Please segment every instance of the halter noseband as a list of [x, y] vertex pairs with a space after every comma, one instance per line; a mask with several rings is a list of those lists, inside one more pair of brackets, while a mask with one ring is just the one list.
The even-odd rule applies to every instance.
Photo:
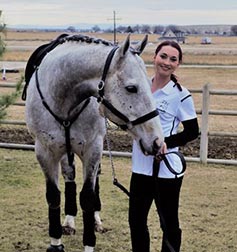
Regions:
[[[100, 81], [98, 85], [98, 92], [99, 96], [97, 99], [98, 102], [101, 103], [115, 115], [119, 118], [125, 122], [125, 124], [118, 124], [114, 122], [117, 125], [122, 129], [125, 130], [130, 129], [135, 126], [139, 124], [141, 124], [159, 115], [159, 113], [158, 109], [156, 109], [132, 121], [130, 121], [128, 117], [115, 108], [104, 96], [104, 90], [105, 82], [109, 68], [111, 64], [111, 62], [116, 51], [119, 47], [116, 46], [110, 51], [107, 57], [103, 71], [103, 73]], [[136, 52], [131, 51], [135, 54]]]

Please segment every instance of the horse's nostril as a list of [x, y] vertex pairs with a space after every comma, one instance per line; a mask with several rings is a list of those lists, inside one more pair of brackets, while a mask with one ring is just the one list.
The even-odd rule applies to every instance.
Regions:
[[142, 140], [140, 138], [139, 143], [140, 147], [143, 153], [145, 152], [145, 150], [142, 143]]
[[145, 150], [145, 149], [142, 143], [142, 142], [141, 138], [139, 141], [140, 147], [144, 155], [146, 155], [146, 156], [150, 154]]
[[156, 138], [153, 142], [153, 152], [156, 153], [159, 151], [160, 147], [161, 146], [158, 146], [157, 142], [158, 138]]

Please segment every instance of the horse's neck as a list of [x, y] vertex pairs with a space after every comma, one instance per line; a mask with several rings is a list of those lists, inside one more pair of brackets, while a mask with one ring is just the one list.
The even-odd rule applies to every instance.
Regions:
[[94, 44], [90, 45], [77, 45], [77, 44], [70, 46], [65, 46], [68, 44], [65, 44], [64, 48], [58, 48], [57, 54], [59, 54], [56, 65], [56, 68], [60, 69], [57, 74], [59, 78], [65, 80], [65, 86], [70, 85], [71, 88], [75, 87], [73, 86], [84, 85], [86, 81], [90, 85], [101, 77], [108, 52], [110, 48], [103, 45], [98, 45]]

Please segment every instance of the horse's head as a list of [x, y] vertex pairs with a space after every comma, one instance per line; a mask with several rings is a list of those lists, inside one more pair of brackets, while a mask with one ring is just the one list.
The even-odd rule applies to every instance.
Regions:
[[99, 89], [100, 99], [103, 105], [100, 109], [103, 114], [113, 122], [129, 132], [132, 136], [139, 144], [144, 154], [156, 154], [164, 139], [158, 114], [152, 95], [150, 86], [151, 84], [148, 78], [143, 60], [141, 59], [139, 55], [145, 47], [147, 41], [147, 37], [135, 48], [130, 48], [130, 42], [129, 35], [125, 42], [119, 47], [113, 49], [107, 59], [101, 83], [99, 85]]

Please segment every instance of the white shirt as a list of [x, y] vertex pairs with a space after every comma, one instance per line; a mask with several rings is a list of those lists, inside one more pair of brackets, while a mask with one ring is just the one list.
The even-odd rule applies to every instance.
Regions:
[[[181, 121], [184, 121], [196, 118], [196, 114], [194, 105], [193, 100], [189, 91], [184, 87], [182, 87], [182, 91], [179, 91], [177, 87], [173, 81], [170, 81], [164, 88], [156, 90], [153, 94], [157, 107], [160, 113], [159, 114], [164, 136], [167, 137], [177, 133], [178, 127]], [[140, 149], [136, 142], [134, 140], [133, 144], [132, 161], [132, 171], [135, 173], [147, 175], [152, 177], [153, 169], [153, 156], [145, 156]], [[180, 172], [182, 169], [182, 163], [179, 157], [171, 154], [166, 156], [171, 166], [176, 172]], [[175, 178], [175, 175], [169, 171], [163, 161], [161, 161], [159, 170], [158, 177], [163, 178]], [[170, 149], [168, 149], [167, 152], [174, 151], [178, 151], [178, 147]], [[182, 176], [182, 174], [178, 176]]]

